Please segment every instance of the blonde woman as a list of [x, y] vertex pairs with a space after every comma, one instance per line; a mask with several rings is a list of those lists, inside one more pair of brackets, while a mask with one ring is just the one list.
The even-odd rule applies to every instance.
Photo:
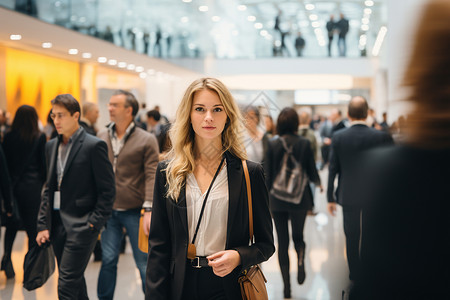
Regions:
[[146, 299], [156, 300], [161, 299], [182, 300], [191, 299], [240, 299], [239, 276], [242, 271], [250, 266], [267, 260], [274, 252], [271, 216], [268, 207], [268, 195], [264, 180], [263, 168], [258, 164], [247, 161], [251, 180], [252, 189], [255, 243], [249, 247], [249, 231], [248, 208], [242, 161], [246, 156], [241, 136], [243, 130], [240, 112], [228, 89], [219, 80], [212, 78], [203, 78], [195, 81], [188, 87], [177, 111], [176, 120], [170, 132], [173, 147], [169, 154], [169, 160], [160, 163], [157, 170], [155, 184], [152, 219], [149, 237], [149, 250], [146, 285]]

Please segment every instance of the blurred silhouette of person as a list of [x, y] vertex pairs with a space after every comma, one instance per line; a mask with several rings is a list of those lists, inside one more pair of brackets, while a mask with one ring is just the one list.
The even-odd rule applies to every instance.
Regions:
[[406, 136], [404, 145], [370, 153], [366, 158], [365, 175], [371, 177], [364, 189], [368, 202], [363, 211], [363, 226], [361, 251], [362, 265], [362, 284], [355, 287], [350, 299], [366, 300], [379, 299], [391, 300], [450, 299], [450, 290], [448, 286], [450, 279], [450, 219], [448, 215], [450, 208], [448, 192], [450, 161], [450, 96], [448, 88], [450, 83], [450, 2], [446, 0], [432, 0], [425, 5], [413, 41], [413, 51], [406, 69], [403, 84], [408, 87], [410, 92], [407, 99], [413, 104], [413, 112], [407, 117]]
[[4, 245], [4, 253], [1, 265], [1, 269], [5, 271], [7, 278], [13, 278], [15, 274], [11, 259], [12, 248], [16, 235], [22, 224], [26, 231], [28, 238], [28, 251], [33, 247], [38, 246], [35, 240], [37, 233], [37, 219], [41, 198], [41, 191], [46, 178], [45, 153], [46, 135], [39, 130], [38, 123], [38, 114], [33, 106], [23, 105], [18, 108], [10, 130], [5, 136], [3, 143], [4, 152], [7, 160], [14, 200], [14, 205], [17, 205], [17, 212], [20, 217], [15, 220], [11, 220], [7, 222]]
[[276, 18], [275, 17], [274, 29], [280, 33], [281, 34], [282, 34], [280, 25], [281, 21], [282, 11], [281, 9], [278, 9], [278, 12]]
[[297, 35], [297, 37], [295, 41], [295, 47], [297, 52], [297, 56], [299, 57], [303, 56], [303, 52], [306, 42], [305, 44], [305, 40], [302, 36], [301, 32], [298, 32]]
[[323, 170], [326, 165], [328, 164], [329, 160], [329, 156], [331, 144], [332, 131], [333, 123], [332, 114], [330, 114], [328, 118], [319, 126], [319, 133], [322, 140], [321, 150], [322, 162], [320, 166], [320, 170]]
[[[343, 209], [343, 219], [344, 231], [346, 238], [346, 246], [347, 260], [350, 273], [349, 277], [351, 281], [357, 281], [359, 278], [360, 267], [359, 246], [360, 242], [361, 212], [361, 207], [364, 199], [354, 192], [357, 186], [356, 181], [360, 179], [355, 171], [359, 164], [358, 158], [366, 151], [374, 148], [394, 144], [389, 134], [371, 128], [366, 125], [366, 120], [368, 112], [368, 105], [367, 100], [360, 96], [356, 96], [349, 102], [348, 109], [348, 116], [352, 125], [348, 128], [343, 129], [335, 132], [332, 137], [327, 196], [328, 200], [328, 211], [334, 217], [336, 213], [336, 203], [339, 203]], [[338, 186], [335, 191], [335, 177], [338, 176]]]
[[4, 110], [0, 109], [0, 142], [2, 141], [5, 134], [5, 133], [9, 131], [10, 127], [10, 126], [8, 123], [8, 113]]
[[328, 48], [328, 56], [331, 57], [331, 50], [332, 42], [333, 40], [336, 27], [336, 24], [334, 20], [334, 15], [330, 15], [330, 19], [329, 20], [326, 24], [326, 28], [328, 33], [328, 41], [329, 39]]
[[103, 39], [106, 41], [113, 43], [114, 41], [113, 34], [110, 26], [108, 25], [105, 30], [104, 34], [103, 35]]
[[264, 154], [266, 150], [267, 146], [268, 139], [260, 129], [259, 127], [260, 121], [260, 113], [257, 107], [253, 106], [249, 106], [245, 108], [244, 115], [246, 132], [244, 135], [244, 145], [247, 151], [248, 159], [255, 162], [262, 163], [264, 158]]
[[[162, 44], [161, 46], [162, 33], [160, 28], [158, 25], [155, 35], [154, 51], [154, 55], [155, 57], [157, 53], [157, 57], [161, 58], [162, 56]], [[156, 49], [158, 49], [158, 52], [156, 52]]]
[[47, 116], [47, 122], [43, 129], [44, 134], [45, 133], [47, 140], [47, 141], [57, 136], [57, 132], [52, 118], [51, 117], [51, 112], [52, 114], [51, 108]]
[[38, 12], [37, 11], [36, 0], [15, 0], [15, 10], [19, 12], [24, 13], [30, 16], [37, 17]]
[[388, 113], [384, 112], [383, 111], [382, 116], [383, 121], [379, 124], [381, 128], [381, 130], [386, 131], [384, 132], [389, 132], [389, 126], [387, 122], [387, 114]]
[[339, 55], [342, 56], [346, 56], [346, 36], [349, 30], [349, 22], [341, 12], [340, 16], [340, 20], [336, 23], [336, 29], [337, 27], [339, 33], [338, 38], [338, 43]]
[[96, 122], [99, 116], [99, 109], [97, 104], [95, 103], [89, 102], [85, 102], [82, 107], [82, 112], [83, 114], [79, 121], [80, 125], [84, 128], [86, 132], [90, 134], [95, 136], [97, 132], [97, 130], [95, 127]]

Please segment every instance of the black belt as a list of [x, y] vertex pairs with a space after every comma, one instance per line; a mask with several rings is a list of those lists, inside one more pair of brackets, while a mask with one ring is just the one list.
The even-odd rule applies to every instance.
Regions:
[[210, 267], [208, 264], [208, 259], [205, 257], [200, 257], [198, 256], [191, 260], [190, 261], [190, 265], [195, 268], [199, 268]]

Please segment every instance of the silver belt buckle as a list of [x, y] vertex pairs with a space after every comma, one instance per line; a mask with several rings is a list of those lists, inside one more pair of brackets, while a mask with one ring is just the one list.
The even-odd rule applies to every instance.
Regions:
[[[203, 268], [200, 265], [200, 259], [199, 257], [195, 257], [192, 261], [191, 259], [191, 263], [192, 267], [197, 268]], [[196, 265], [195, 263], [196, 260]]]

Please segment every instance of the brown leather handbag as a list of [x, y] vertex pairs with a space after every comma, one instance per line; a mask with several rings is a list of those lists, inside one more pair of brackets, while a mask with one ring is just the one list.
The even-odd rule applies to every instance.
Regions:
[[[268, 296], [265, 284], [267, 281], [259, 266], [260, 265], [254, 265], [247, 270], [239, 277], [238, 281], [240, 285], [242, 298], [244, 300], [268, 300]], [[248, 201], [249, 215], [249, 225], [250, 239], [252, 244], [254, 243], [253, 228], [253, 217], [252, 206], [251, 187], [248, 169], [247, 165], [245, 160], [242, 160], [243, 168], [246, 181]]]

